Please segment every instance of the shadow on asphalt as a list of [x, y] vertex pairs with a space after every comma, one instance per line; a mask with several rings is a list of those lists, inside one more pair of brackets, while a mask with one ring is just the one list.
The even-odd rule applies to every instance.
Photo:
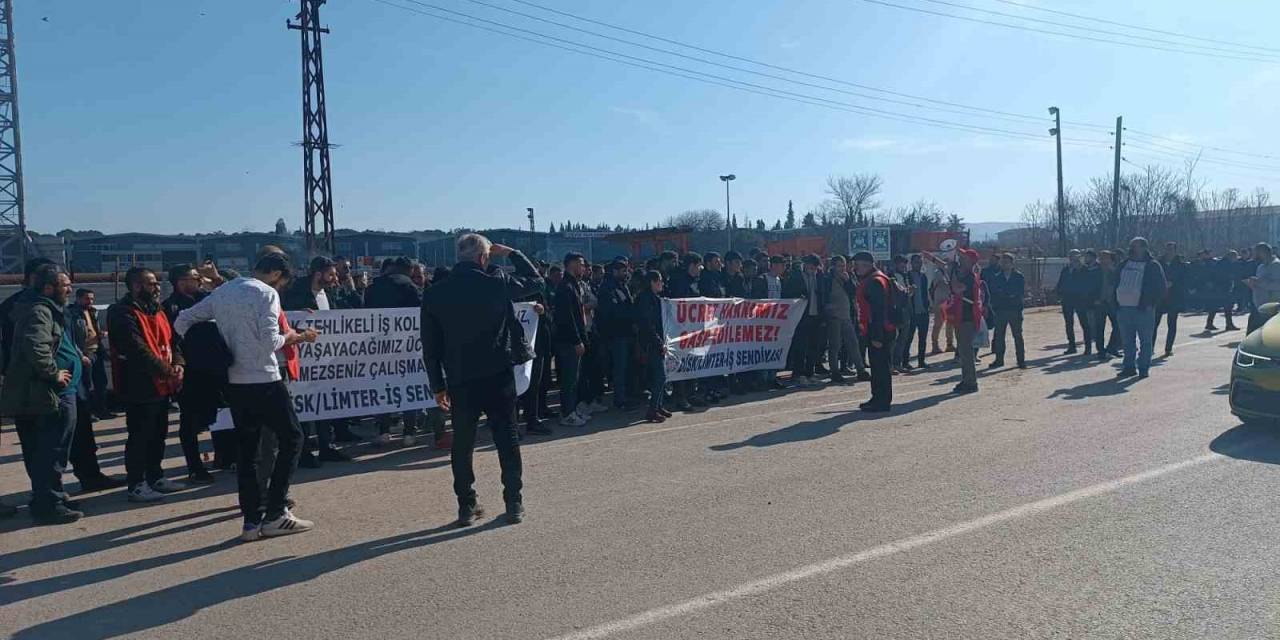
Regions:
[[[303, 557], [280, 556], [120, 601], [16, 631], [10, 637], [15, 639], [74, 638], [86, 640], [101, 640], [141, 632], [183, 620], [206, 608], [316, 579], [325, 574], [393, 553], [420, 548], [490, 531], [507, 526], [501, 519], [494, 519], [480, 526], [461, 529], [448, 525], [411, 533], [397, 535]], [[104, 581], [133, 571], [137, 562], [72, 574], [79, 583]], [[179, 561], [196, 555], [214, 553], [235, 546], [235, 542], [226, 542], [146, 561], [150, 566], [153, 560]], [[23, 587], [19, 599], [38, 596], [58, 585], [38, 581]], [[270, 545], [270, 540], [254, 544]]]
[[729, 451], [747, 447], [761, 448], [790, 443], [816, 440], [834, 435], [840, 431], [844, 426], [858, 422], [868, 422], [908, 414], [935, 406], [946, 401], [960, 396], [953, 393], [945, 393], [916, 399], [909, 402], [894, 405], [888, 413], [867, 413], [856, 411], [824, 412], [831, 413], [830, 417], [793, 424], [774, 431], [754, 435], [743, 441], [710, 446], [709, 449], [720, 452]]
[[1273, 421], [1243, 423], [1224, 432], [1215, 438], [1209, 445], [1210, 450], [1225, 456], [1237, 459], [1272, 464], [1280, 464], [1280, 425]]
[[1062, 398], [1068, 400], [1077, 400], [1117, 395], [1126, 393], [1130, 387], [1140, 380], [1135, 376], [1122, 379], [1111, 378], [1087, 384], [1055, 390], [1047, 399]]

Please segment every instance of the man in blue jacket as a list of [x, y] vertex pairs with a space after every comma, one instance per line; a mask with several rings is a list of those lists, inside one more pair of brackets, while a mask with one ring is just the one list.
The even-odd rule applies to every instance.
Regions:
[[[1129, 257], [1120, 264], [1117, 271], [1116, 299], [1118, 307], [1117, 314], [1124, 349], [1123, 368], [1119, 376], [1125, 378], [1136, 374], [1140, 378], [1146, 378], [1149, 372], [1154, 341], [1155, 310], [1165, 297], [1167, 284], [1163, 268], [1150, 254], [1147, 239], [1136, 236], [1130, 243]], [[1142, 352], [1137, 351], [1140, 343]]]

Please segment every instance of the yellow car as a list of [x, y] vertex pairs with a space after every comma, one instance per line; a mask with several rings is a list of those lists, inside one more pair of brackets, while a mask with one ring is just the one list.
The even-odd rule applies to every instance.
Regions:
[[1280, 303], [1269, 303], [1259, 307], [1259, 312], [1267, 318], [1262, 327], [1249, 334], [1242, 340], [1237, 348], [1232, 369], [1230, 389], [1230, 405], [1232, 413], [1246, 422], [1268, 422], [1280, 420], [1280, 314]]

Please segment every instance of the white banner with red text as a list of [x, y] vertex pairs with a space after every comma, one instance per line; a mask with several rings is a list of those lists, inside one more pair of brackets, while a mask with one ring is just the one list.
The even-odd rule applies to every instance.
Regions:
[[677, 381], [738, 373], [747, 371], [785, 369], [793, 335], [806, 307], [806, 299], [759, 300], [736, 298], [663, 299], [663, 326], [667, 350], [665, 364], [668, 381]]
[[[423, 357], [420, 329], [420, 311], [416, 308], [393, 308], [389, 309], [356, 309], [287, 313], [288, 321], [298, 331], [314, 327], [320, 334], [315, 343], [299, 343], [300, 379], [288, 384], [296, 414], [302, 422], [421, 410], [438, 406], [429, 388]], [[521, 323], [530, 346], [534, 345], [538, 320], [533, 303], [514, 303], [516, 318]], [[518, 395], [528, 388], [532, 365], [530, 361], [514, 367]], [[229, 412], [222, 410], [213, 430], [232, 427]]]

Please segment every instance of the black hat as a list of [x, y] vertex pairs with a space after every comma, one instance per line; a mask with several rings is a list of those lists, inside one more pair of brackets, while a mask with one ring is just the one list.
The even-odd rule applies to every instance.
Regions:
[[873, 255], [869, 252], [865, 251], [861, 251], [853, 254], [853, 260], [856, 262], [867, 262], [874, 263], [875, 259]]

